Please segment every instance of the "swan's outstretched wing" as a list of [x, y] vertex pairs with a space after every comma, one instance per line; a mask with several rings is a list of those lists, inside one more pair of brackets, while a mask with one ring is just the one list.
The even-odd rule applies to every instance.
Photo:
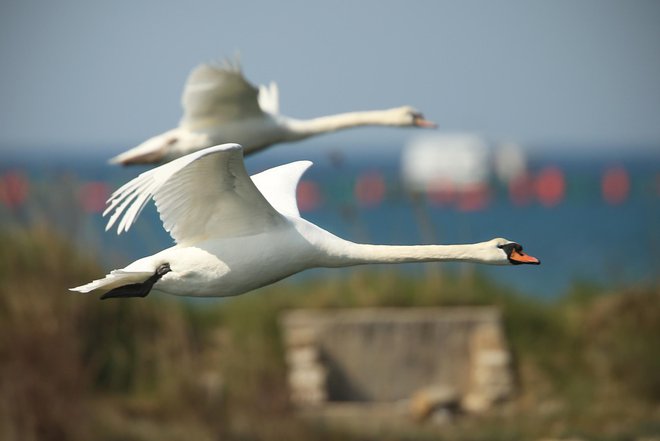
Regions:
[[264, 197], [247, 174], [243, 161], [243, 148], [237, 144], [224, 144], [195, 152], [154, 169], [143, 173], [114, 192], [108, 201], [109, 205], [103, 215], [112, 213], [107, 225], [106, 231], [118, 222], [117, 230], [118, 234], [129, 229], [149, 200], [153, 198], [166, 231], [180, 244], [192, 243], [209, 238], [231, 237], [262, 233], [283, 223], [285, 219]]
[[226, 61], [221, 65], [203, 64], [198, 66], [192, 71], [187, 80], [182, 97], [182, 103], [184, 114], [179, 126], [191, 130], [197, 130], [225, 123], [263, 116], [264, 114], [258, 100], [259, 90], [245, 79], [237, 62]]
[[286, 164], [266, 170], [250, 177], [258, 189], [273, 207], [279, 212], [287, 216], [296, 217], [300, 217], [296, 196], [296, 190], [301, 177], [313, 162], [304, 160]]

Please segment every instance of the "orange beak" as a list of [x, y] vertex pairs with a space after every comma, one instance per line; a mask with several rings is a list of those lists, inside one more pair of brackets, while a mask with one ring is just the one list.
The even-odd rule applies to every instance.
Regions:
[[540, 260], [532, 256], [526, 254], [521, 251], [516, 251], [515, 249], [510, 253], [509, 259], [514, 262], [521, 264], [533, 264], [538, 265], [540, 264]]
[[418, 127], [425, 128], [437, 128], [438, 126], [437, 124], [423, 118], [425, 117], [422, 116], [416, 116], [414, 120], [414, 125]]

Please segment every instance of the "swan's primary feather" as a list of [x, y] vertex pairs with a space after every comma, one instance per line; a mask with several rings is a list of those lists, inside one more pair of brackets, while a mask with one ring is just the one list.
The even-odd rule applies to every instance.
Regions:
[[234, 237], [261, 233], [285, 222], [284, 217], [268, 202], [249, 177], [243, 163], [243, 148], [237, 144], [225, 144], [208, 148], [183, 157], [142, 174], [119, 189], [112, 195], [104, 215], [112, 213], [107, 225], [106, 230], [118, 222], [117, 233], [127, 231], [133, 224], [148, 201], [153, 197], [165, 229], [178, 244], [194, 243], [209, 238]]

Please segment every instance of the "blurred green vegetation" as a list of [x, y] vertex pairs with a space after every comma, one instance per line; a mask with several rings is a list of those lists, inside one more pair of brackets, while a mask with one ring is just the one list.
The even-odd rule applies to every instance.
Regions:
[[[472, 272], [468, 277], [429, 271], [426, 277], [414, 277], [389, 268], [363, 268], [341, 278], [284, 282], [232, 299], [190, 300], [154, 294], [144, 299], [100, 301], [94, 296], [71, 293], [66, 290], [104, 274], [93, 258], [75, 250], [51, 231], [37, 228], [0, 231], [0, 363], [0, 440], [265, 440], [428, 439], [503, 440], [560, 437], [611, 440], [634, 439], [660, 433], [660, 289], [657, 284], [614, 291], [581, 282], [555, 302], [513, 292]], [[520, 393], [502, 409], [483, 416], [464, 418], [440, 429], [426, 426], [389, 433], [353, 435], [297, 419], [288, 398], [278, 319], [280, 311], [291, 308], [326, 308], [380, 306], [486, 305], [500, 306], [515, 359]]]

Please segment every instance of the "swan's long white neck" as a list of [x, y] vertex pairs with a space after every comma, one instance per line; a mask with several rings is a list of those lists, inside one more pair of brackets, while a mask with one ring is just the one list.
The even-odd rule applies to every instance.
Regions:
[[353, 127], [374, 125], [379, 126], [398, 126], [403, 125], [400, 114], [400, 110], [396, 108], [395, 109], [351, 112], [338, 114], [303, 120], [290, 119], [286, 122], [291, 134], [292, 139], [300, 139], [315, 135], [336, 131]]
[[436, 261], [457, 261], [493, 264], [503, 264], [490, 249], [487, 242], [472, 244], [450, 245], [433, 245], [399, 246], [360, 244], [347, 241], [343, 241], [342, 247], [333, 247], [329, 250], [328, 265], [338, 267], [377, 263], [431, 262]]

